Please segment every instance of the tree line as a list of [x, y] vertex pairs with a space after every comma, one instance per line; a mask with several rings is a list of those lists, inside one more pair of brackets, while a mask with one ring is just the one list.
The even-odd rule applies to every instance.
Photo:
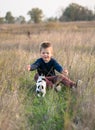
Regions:
[[42, 19], [44, 18], [43, 11], [41, 9], [37, 8], [32, 8], [29, 12], [28, 10], [27, 16], [28, 14], [30, 18], [29, 21], [26, 21], [25, 17], [23, 16], [14, 17], [10, 11], [7, 12], [5, 16], [6, 17], [0, 17], [0, 22], [1, 24], [6, 23], [10, 24], [11, 23], [22, 23], [20, 24], [27, 23], [38, 23], [48, 21], [46, 22], [51, 21], [62, 21], [60, 22], [69, 21], [88, 21], [95, 20], [95, 11], [93, 11], [89, 9], [86, 7], [84, 7], [75, 3], [71, 3], [68, 7], [65, 8], [67, 9], [61, 9], [61, 15], [58, 17], [51, 17], [46, 19]]

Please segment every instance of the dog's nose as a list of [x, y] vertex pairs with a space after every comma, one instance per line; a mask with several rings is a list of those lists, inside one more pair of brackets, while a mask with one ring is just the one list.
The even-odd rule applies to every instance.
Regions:
[[37, 89], [37, 93], [41, 93], [38, 91]]

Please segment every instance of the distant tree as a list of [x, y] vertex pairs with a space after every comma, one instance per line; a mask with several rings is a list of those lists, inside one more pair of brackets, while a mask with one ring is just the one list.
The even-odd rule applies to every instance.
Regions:
[[25, 17], [24, 16], [20, 16], [16, 18], [15, 22], [18, 23], [22, 23], [20, 24], [26, 23]]
[[62, 14], [59, 19], [61, 21], [72, 21], [85, 20], [93, 20], [94, 16], [93, 12], [85, 7], [79, 5], [74, 3], [71, 4], [66, 8]]
[[55, 22], [59, 20], [55, 17], [51, 17], [46, 20], [49, 22]]
[[7, 12], [5, 17], [6, 23], [14, 23], [15, 18], [13, 17], [11, 12], [9, 12], [11, 11]]
[[43, 15], [43, 11], [40, 9], [38, 8], [34, 8], [31, 10], [26, 14], [30, 15], [30, 20], [35, 23], [40, 23], [42, 21]]
[[4, 17], [0, 17], [0, 24], [3, 24], [4, 22]]

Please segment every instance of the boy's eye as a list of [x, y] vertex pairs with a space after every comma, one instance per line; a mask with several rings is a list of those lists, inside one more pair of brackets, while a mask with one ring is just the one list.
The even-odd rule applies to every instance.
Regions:
[[50, 54], [48, 52], [44, 52], [41, 54]]

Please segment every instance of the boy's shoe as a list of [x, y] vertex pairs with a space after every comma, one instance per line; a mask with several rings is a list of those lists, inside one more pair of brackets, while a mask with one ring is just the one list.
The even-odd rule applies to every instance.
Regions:
[[60, 84], [58, 85], [56, 85], [55, 89], [57, 92], [61, 91], [62, 88]]
[[77, 80], [76, 85], [76, 87], [80, 87], [81, 86], [83, 81], [81, 80]]
[[72, 86], [72, 89], [75, 90], [76, 88], [81, 86], [82, 82], [82, 80], [77, 80], [76, 84]]
[[60, 84], [54, 84], [53, 87], [56, 92], [57, 92], [61, 91], [62, 87]]

